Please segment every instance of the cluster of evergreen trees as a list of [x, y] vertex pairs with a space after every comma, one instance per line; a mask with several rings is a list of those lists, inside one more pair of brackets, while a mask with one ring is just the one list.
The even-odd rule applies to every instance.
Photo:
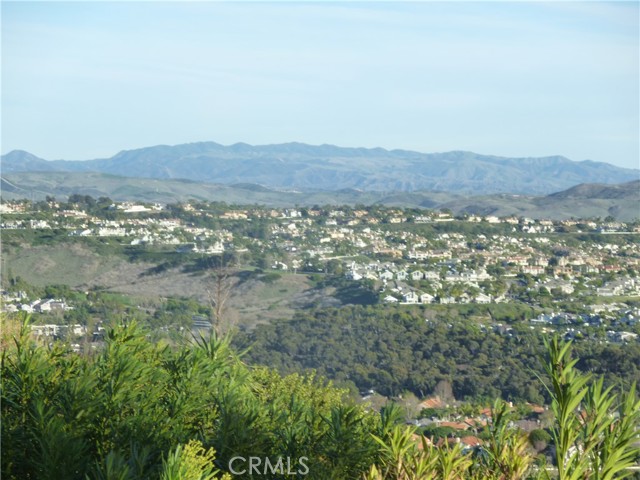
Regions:
[[[465, 454], [459, 445], [436, 447], [425, 439], [416, 440], [413, 429], [401, 425], [403, 417], [395, 406], [386, 407], [380, 412], [371, 412], [346, 400], [345, 392], [315, 377], [294, 374], [283, 377], [271, 369], [245, 366], [226, 338], [202, 337], [181, 346], [153, 343], [135, 323], [110, 329], [103, 350], [83, 357], [68, 351], [63, 344], [39, 345], [31, 338], [27, 319], [21, 326], [3, 318], [2, 355], [0, 369], [2, 380], [2, 479], [141, 479], [290, 478], [289, 462], [308, 479], [495, 479], [546, 478], [547, 469], [537, 467], [524, 435], [509, 427], [508, 408], [500, 401], [495, 403], [489, 441], [482, 449]], [[623, 478], [639, 451], [632, 443], [637, 439], [640, 411], [634, 390], [621, 399], [588, 376], [577, 372], [567, 346], [554, 342], [548, 346], [549, 356], [546, 366], [549, 394], [556, 419], [553, 433], [560, 480], [586, 478], [600, 479]], [[251, 457], [271, 467], [251, 470]], [[241, 459], [244, 467], [232, 468], [234, 459]]]
[[[541, 403], [551, 400], [535, 376], [546, 377], [541, 358], [545, 351], [542, 335], [522, 324], [493, 329], [491, 325], [483, 326], [469, 319], [433, 319], [425, 322], [425, 312], [419, 308], [391, 309], [357, 306], [348, 306], [337, 309], [320, 309], [298, 312], [293, 319], [259, 326], [253, 331], [237, 336], [236, 341], [242, 348], [251, 346], [246, 359], [253, 363], [273, 366], [283, 373], [313, 369], [337, 382], [354, 385], [359, 390], [375, 389], [379, 393], [390, 396], [409, 391], [420, 397], [431, 394], [439, 382], [444, 380], [452, 385], [455, 398], [461, 400], [489, 400], [498, 397], [508, 400]], [[585, 340], [574, 345], [581, 359], [578, 365], [579, 370], [605, 375], [608, 385], [630, 385], [633, 381], [640, 382], [640, 344], [617, 345]]]

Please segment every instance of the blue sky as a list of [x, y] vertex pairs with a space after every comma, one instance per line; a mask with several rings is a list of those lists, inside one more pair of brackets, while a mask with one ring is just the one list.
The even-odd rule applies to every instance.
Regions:
[[639, 2], [353, 2], [343, 3], [259, 2], [2, 2], [2, 153], [21, 148], [47, 159], [84, 159], [108, 157], [123, 149], [201, 141], [265, 144], [295, 141], [317, 144], [411, 149], [426, 152], [465, 150], [505, 156], [563, 155], [575, 160], [589, 159], [638, 168], [640, 155]]

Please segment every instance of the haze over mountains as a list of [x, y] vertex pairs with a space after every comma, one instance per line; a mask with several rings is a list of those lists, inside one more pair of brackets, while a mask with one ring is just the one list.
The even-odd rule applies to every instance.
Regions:
[[538, 195], [561, 191], [582, 183], [622, 183], [640, 178], [640, 170], [620, 168], [606, 163], [589, 161], [575, 162], [561, 156], [534, 158], [507, 158], [460, 151], [441, 153], [422, 153], [404, 150], [346, 148], [329, 145], [314, 146], [298, 143], [258, 146], [240, 143], [225, 147], [212, 141], [171, 146], [159, 146], [123, 151], [110, 158], [82, 161], [44, 160], [24, 151], [13, 151], [2, 157], [2, 175], [19, 172], [96, 172], [128, 177], [162, 179], [182, 179], [221, 184], [259, 184], [273, 189], [333, 191], [347, 189], [381, 192], [441, 191], [467, 195], [481, 195], [503, 193]]
[[514, 215], [536, 218], [548, 218], [555, 219], [605, 217], [611, 215], [624, 222], [640, 218], [640, 180], [618, 185], [582, 184], [568, 190], [545, 196], [502, 194], [470, 196], [444, 192], [421, 191], [409, 192], [370, 192], [347, 189], [336, 191], [286, 191], [271, 189], [253, 184], [226, 185], [196, 182], [188, 180], [173, 180], [130, 178], [91, 172], [21, 172], [2, 175], [2, 196], [4, 200], [26, 198], [42, 201], [47, 195], [61, 199], [75, 193], [97, 197], [106, 196], [118, 201], [141, 201], [167, 203], [195, 200], [220, 201], [238, 205], [257, 204], [278, 207], [328, 205], [380, 204], [390, 206], [428, 208], [448, 208], [457, 214], [462, 213], [503, 216]]

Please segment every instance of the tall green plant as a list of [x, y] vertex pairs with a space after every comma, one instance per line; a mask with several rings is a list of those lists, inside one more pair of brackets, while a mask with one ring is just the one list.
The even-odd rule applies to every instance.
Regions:
[[[2, 456], [1, 469], [3, 478], [40, 478], [44, 479], [67, 478], [82, 478], [87, 469], [87, 463], [82, 459], [90, 450], [85, 440], [86, 428], [84, 417], [91, 415], [94, 383], [78, 359], [69, 355], [64, 346], [58, 345], [48, 348], [37, 344], [31, 336], [30, 317], [25, 315], [18, 320], [21, 324], [13, 337], [3, 350], [0, 363], [2, 428]], [[2, 317], [3, 328], [11, 319]]]
[[387, 432], [385, 437], [373, 436], [380, 447], [380, 460], [379, 465], [372, 465], [369, 470], [364, 476], [364, 480], [422, 480], [434, 479], [438, 466], [438, 460], [430, 443], [423, 436], [421, 446], [416, 441], [413, 427], [404, 427], [397, 425]]
[[173, 450], [169, 454], [163, 461], [163, 469], [159, 480], [231, 480], [231, 476], [227, 474], [219, 477], [220, 472], [215, 466], [214, 462], [215, 456], [215, 451], [211, 448], [206, 450], [199, 441], [191, 441], [185, 445], [179, 445]]
[[623, 396], [616, 395], [611, 387], [604, 390], [602, 378], [592, 381], [591, 375], [580, 373], [575, 367], [577, 360], [571, 358], [571, 343], [564, 343], [555, 338], [546, 343], [548, 357], [545, 368], [551, 381], [546, 387], [552, 399], [552, 410], [555, 420], [552, 430], [556, 455], [557, 475], [551, 475], [546, 468], [534, 468], [532, 455], [528, 447], [526, 435], [511, 427], [506, 404], [499, 400], [493, 406], [488, 441], [471, 456], [463, 453], [459, 444], [451, 448], [446, 442], [439, 449], [423, 440], [420, 449], [414, 438], [412, 429], [402, 429], [397, 427], [384, 436], [374, 437], [380, 446], [381, 461], [364, 476], [365, 480], [469, 479], [478, 480], [510, 480], [544, 478], [563, 480], [608, 480], [630, 477], [634, 473], [630, 470], [639, 454], [640, 403], [637, 399], [635, 384]]
[[486, 480], [516, 480], [528, 478], [531, 473], [531, 467], [533, 459], [528, 447], [528, 437], [518, 429], [510, 426], [510, 418], [508, 406], [504, 401], [497, 399], [492, 407], [491, 422], [488, 427], [489, 437], [486, 446], [481, 447], [474, 460], [473, 471], [476, 478]]
[[548, 358], [545, 368], [552, 382], [547, 388], [552, 399], [552, 410], [555, 416], [555, 424], [552, 430], [556, 452], [556, 462], [559, 480], [577, 480], [581, 479], [600, 480], [629, 477], [633, 474], [629, 469], [640, 452], [637, 445], [640, 422], [640, 403], [636, 399], [635, 384], [621, 399], [611, 388], [603, 389], [603, 379], [598, 379], [590, 383], [591, 375], [578, 372], [575, 366], [578, 359], [571, 359], [571, 342], [563, 343], [556, 337], [547, 343]]

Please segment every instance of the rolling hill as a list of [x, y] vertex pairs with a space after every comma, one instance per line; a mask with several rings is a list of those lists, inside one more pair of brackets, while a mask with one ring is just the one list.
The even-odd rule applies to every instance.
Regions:
[[128, 200], [167, 203], [190, 200], [224, 201], [230, 204], [257, 204], [278, 207], [328, 205], [380, 204], [390, 206], [437, 209], [446, 207], [456, 213], [505, 216], [510, 215], [555, 219], [601, 217], [611, 215], [625, 222], [640, 218], [640, 180], [615, 185], [595, 184], [582, 184], [563, 191], [541, 196], [504, 194], [470, 196], [434, 191], [394, 192], [376, 192], [347, 189], [336, 191], [307, 190], [301, 191], [277, 190], [258, 185], [245, 183], [232, 185], [213, 184], [183, 180], [170, 180], [130, 178], [98, 173], [41, 172], [37, 173], [15, 173], [3, 174], [1, 178], [2, 198], [7, 199], [30, 198], [38, 201], [48, 195], [61, 199], [73, 193], [78, 193], [95, 197], [106, 196], [118, 201]]

